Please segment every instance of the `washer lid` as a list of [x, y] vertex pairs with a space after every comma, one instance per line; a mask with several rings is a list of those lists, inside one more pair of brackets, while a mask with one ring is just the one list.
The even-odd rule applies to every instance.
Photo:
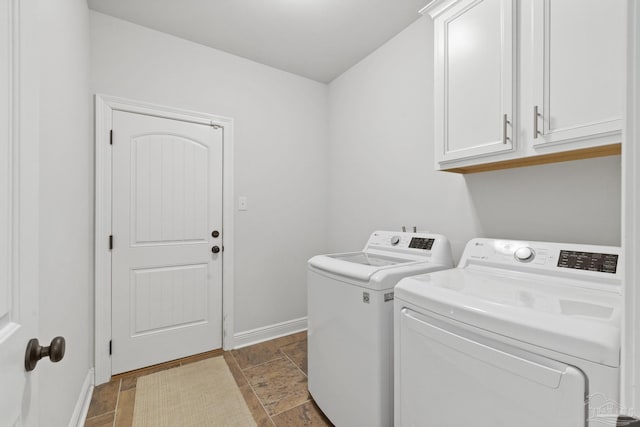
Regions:
[[395, 288], [395, 297], [402, 300], [449, 318], [520, 341], [594, 362], [614, 367], [619, 366], [620, 340], [621, 297], [617, 289], [610, 291], [588, 288], [581, 281], [543, 275], [480, 267], [469, 267], [441, 271], [403, 279]]
[[352, 252], [350, 253], [345, 253], [315, 256], [309, 260], [309, 265], [318, 269], [326, 271], [331, 273], [348, 277], [356, 280], [367, 281], [377, 272], [384, 269], [425, 262], [420, 260], [388, 256], [366, 252]]
[[334, 259], [364, 265], [376, 267], [384, 267], [407, 263], [415, 260], [382, 255], [364, 252], [360, 252], [358, 253], [336, 254], [327, 256]]

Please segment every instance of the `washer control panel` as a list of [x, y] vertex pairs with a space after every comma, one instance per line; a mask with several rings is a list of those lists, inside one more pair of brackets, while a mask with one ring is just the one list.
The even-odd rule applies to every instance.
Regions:
[[413, 237], [410, 242], [409, 244], [409, 248], [429, 250], [431, 250], [435, 241], [435, 238]]
[[557, 266], [563, 268], [592, 271], [596, 271], [615, 274], [617, 270], [618, 260], [619, 255], [613, 254], [589, 252], [566, 250], [561, 250]]
[[423, 251], [427, 251], [432, 249], [439, 235], [429, 235], [425, 233], [411, 232], [377, 231], [370, 236], [370, 237], [367, 243], [367, 248], [394, 249], [418, 249]]
[[479, 264], [511, 266], [515, 269], [534, 269], [561, 272], [568, 274], [599, 273], [599, 275], [616, 276], [621, 276], [621, 248], [617, 247], [539, 242], [532, 242], [478, 238], [472, 240], [467, 244], [461, 260], [460, 265], [472, 263]]
[[412, 253], [418, 255], [427, 255], [431, 252], [439, 249], [439, 246], [444, 245], [448, 247], [448, 242], [444, 243], [446, 238], [440, 235], [417, 232], [377, 231], [372, 233], [364, 250], [370, 249], [374, 249]]
[[449, 241], [444, 235], [420, 232], [376, 231], [371, 234], [363, 252], [377, 255], [386, 256], [404, 259], [408, 261], [427, 261], [448, 266], [454, 265]]

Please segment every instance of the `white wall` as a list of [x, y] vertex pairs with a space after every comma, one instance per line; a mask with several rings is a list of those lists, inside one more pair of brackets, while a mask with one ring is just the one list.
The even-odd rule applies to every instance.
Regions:
[[86, 376], [93, 363], [93, 168], [92, 108], [89, 92], [89, 13], [85, 0], [60, 1], [39, 1], [40, 71], [40, 233], [39, 340], [46, 346], [54, 336], [61, 335], [66, 338], [67, 346], [65, 358], [55, 365], [44, 359], [38, 366], [40, 406], [40, 426], [67, 426]]
[[236, 333], [306, 316], [306, 260], [313, 255], [326, 251], [327, 123], [326, 109], [327, 89], [325, 85], [181, 39], [91, 11], [91, 88], [93, 93], [100, 93], [231, 117], [235, 120], [235, 193], [248, 197], [249, 211], [235, 212], [235, 325]]
[[329, 85], [329, 121], [330, 125], [329, 246], [331, 251], [357, 250], [364, 244], [369, 233], [376, 229], [399, 229], [403, 225], [445, 234], [451, 239], [455, 258], [459, 257], [467, 240], [477, 236], [567, 242], [620, 245], [620, 156], [467, 175], [460, 175], [434, 171], [433, 142], [433, 46], [432, 23], [426, 16], [416, 22]]

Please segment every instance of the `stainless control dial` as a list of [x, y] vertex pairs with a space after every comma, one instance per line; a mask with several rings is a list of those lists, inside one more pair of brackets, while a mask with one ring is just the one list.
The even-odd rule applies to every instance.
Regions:
[[515, 251], [514, 255], [515, 259], [521, 262], [529, 262], [534, 259], [535, 255], [535, 253], [533, 249], [529, 247], [520, 247]]
[[400, 241], [400, 237], [398, 236], [392, 236], [390, 240], [390, 242], [393, 246], [397, 245]]

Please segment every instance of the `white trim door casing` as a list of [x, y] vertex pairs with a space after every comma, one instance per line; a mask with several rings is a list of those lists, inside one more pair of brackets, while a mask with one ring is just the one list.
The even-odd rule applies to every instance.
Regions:
[[640, 308], [640, 265], [637, 261], [640, 254], [640, 151], [640, 142], [640, 4], [635, 0], [628, 0], [627, 25], [627, 61], [626, 92], [627, 96], [623, 143], [622, 148], [622, 216], [622, 245], [625, 257], [625, 283], [624, 290], [625, 312], [622, 337], [622, 370], [621, 377], [622, 387], [621, 394], [622, 398], [621, 407], [623, 414], [640, 417], [640, 326], [639, 322]]
[[96, 385], [109, 381], [112, 373], [111, 357], [109, 353], [109, 342], [112, 336], [112, 253], [109, 249], [109, 237], [112, 233], [112, 184], [113, 150], [110, 141], [114, 112], [134, 113], [222, 128], [218, 131], [223, 133], [223, 196], [221, 242], [224, 246], [224, 255], [222, 261], [223, 300], [222, 305], [222, 344], [224, 349], [233, 348], [233, 190], [232, 182], [233, 174], [233, 120], [228, 118], [134, 101], [103, 95], [96, 95], [96, 203], [95, 294], [96, 310], [95, 325], [96, 329], [95, 354], [95, 381]]

